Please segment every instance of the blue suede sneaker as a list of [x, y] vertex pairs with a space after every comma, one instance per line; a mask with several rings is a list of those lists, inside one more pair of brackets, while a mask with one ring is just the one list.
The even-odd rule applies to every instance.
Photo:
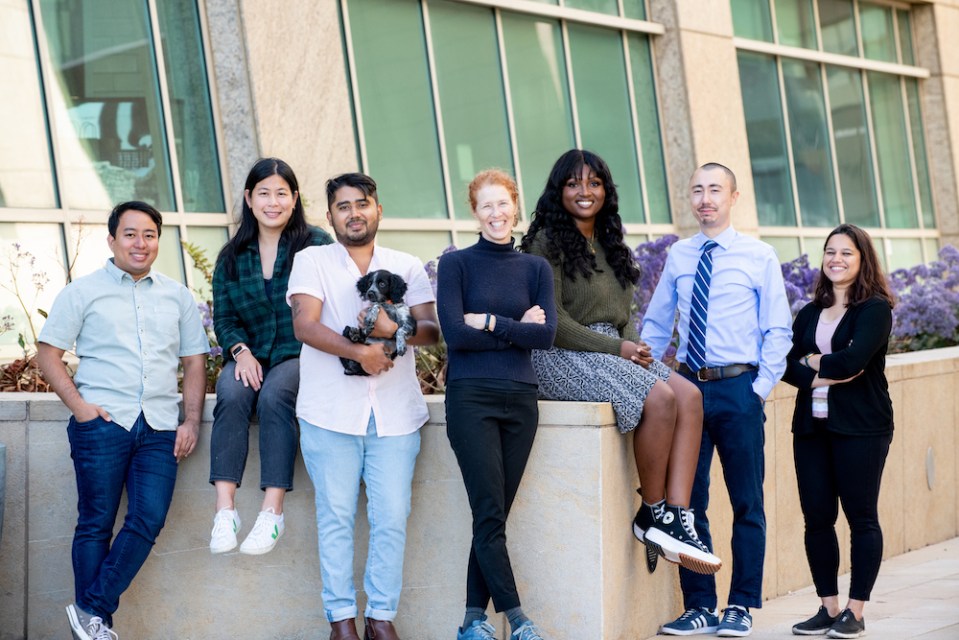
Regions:
[[723, 611], [722, 621], [718, 624], [717, 635], [723, 637], [744, 637], [750, 635], [752, 630], [752, 617], [746, 609], [737, 605], [731, 605]]
[[466, 630], [460, 629], [457, 633], [457, 640], [496, 640], [495, 635], [495, 628], [484, 620], [475, 620]]
[[719, 621], [716, 610], [696, 607], [688, 609], [674, 621], [664, 624], [660, 629], [660, 634], [681, 636], [713, 633], [717, 630]]

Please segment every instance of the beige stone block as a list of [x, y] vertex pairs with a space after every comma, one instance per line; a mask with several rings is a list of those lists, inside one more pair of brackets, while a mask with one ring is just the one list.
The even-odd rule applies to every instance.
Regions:
[[30, 532], [26, 517], [28, 510], [27, 444], [28, 436], [27, 424], [21, 420], [11, 421], [0, 421], [0, 442], [6, 445], [5, 499], [2, 530], [0, 534], [0, 571], [3, 587], [0, 591], [0, 618], [9, 629], [23, 630], [27, 599], [27, 543]]
[[333, 175], [359, 169], [344, 54], [336, 2], [266, 2], [246, 0], [240, 3], [259, 143], [262, 155], [277, 155], [291, 164], [300, 182], [300, 193], [307, 198], [307, 215], [313, 223], [325, 225], [325, 181]]
[[952, 45], [959, 40], [959, 6], [949, 6], [942, 4], [937, 4], [934, 8], [935, 32], [935, 38], [939, 46], [940, 56], [938, 61], [943, 75], [959, 77], [959, 56], [955, 55]]
[[[772, 594], [792, 591], [809, 584], [812, 579], [804, 552], [804, 520], [800, 505], [793, 452], [793, 436], [791, 432], [794, 400], [782, 400], [776, 401], [775, 440], [776, 445], [775, 468], [776, 485], [774, 493], [766, 486], [767, 504], [775, 503], [775, 519], [767, 508], [767, 539], [768, 557], [774, 555], [777, 559], [775, 568], [776, 586], [763, 592], [769, 598]], [[772, 575], [773, 567], [767, 566], [766, 575]], [[767, 464], [767, 474], [771, 470]]]
[[891, 557], [906, 552], [904, 512], [905, 501], [908, 495], [904, 459], [904, 444], [900, 429], [907, 421], [899, 413], [903, 406], [902, 384], [891, 384], [890, 389], [890, 396], [893, 402], [894, 418], [896, 428], [887, 458], [883, 474], [879, 500], [879, 517], [884, 539], [883, 550], [884, 557]]
[[679, 27], [684, 30], [699, 32], [706, 34], [728, 38], [732, 38], [733, 32], [732, 14], [729, 3], [719, 2], [676, 2]]

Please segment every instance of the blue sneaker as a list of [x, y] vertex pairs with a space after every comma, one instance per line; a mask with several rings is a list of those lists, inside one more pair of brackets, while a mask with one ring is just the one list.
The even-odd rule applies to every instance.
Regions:
[[688, 609], [674, 621], [661, 625], [660, 634], [682, 636], [698, 634], [708, 634], [716, 632], [719, 622], [717, 611], [699, 607]]
[[460, 629], [457, 633], [457, 640], [496, 640], [495, 635], [495, 628], [484, 620], [475, 620], [466, 630]]
[[541, 632], [532, 621], [527, 620], [510, 635], [510, 640], [545, 640]]
[[752, 618], [748, 611], [744, 608], [736, 605], [731, 605], [724, 610], [722, 620], [718, 626], [717, 635], [723, 637], [744, 637], [750, 635], [752, 630]]

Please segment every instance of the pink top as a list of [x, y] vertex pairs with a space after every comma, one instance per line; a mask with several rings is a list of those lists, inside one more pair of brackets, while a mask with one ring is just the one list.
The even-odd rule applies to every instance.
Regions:
[[[827, 321], [820, 315], [816, 330], [815, 341], [822, 355], [832, 354], [831, 341], [837, 327], [844, 314], [831, 321]], [[828, 396], [829, 386], [817, 387], [812, 390], [812, 414], [814, 418], [824, 419], [828, 417]]]

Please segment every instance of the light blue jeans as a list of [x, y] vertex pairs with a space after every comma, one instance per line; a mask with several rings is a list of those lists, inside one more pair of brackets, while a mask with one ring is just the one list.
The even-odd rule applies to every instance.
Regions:
[[314, 485], [323, 600], [326, 617], [331, 622], [357, 617], [356, 592], [353, 579], [354, 557], [354, 524], [361, 478], [366, 487], [368, 520], [370, 525], [369, 550], [364, 578], [364, 588], [368, 600], [364, 615], [368, 618], [391, 621], [396, 617], [402, 585], [407, 520], [411, 506], [411, 486], [416, 458], [420, 447], [419, 431], [404, 436], [378, 437], [372, 412], [366, 436], [356, 436], [325, 430], [300, 419], [300, 446], [307, 469]]

